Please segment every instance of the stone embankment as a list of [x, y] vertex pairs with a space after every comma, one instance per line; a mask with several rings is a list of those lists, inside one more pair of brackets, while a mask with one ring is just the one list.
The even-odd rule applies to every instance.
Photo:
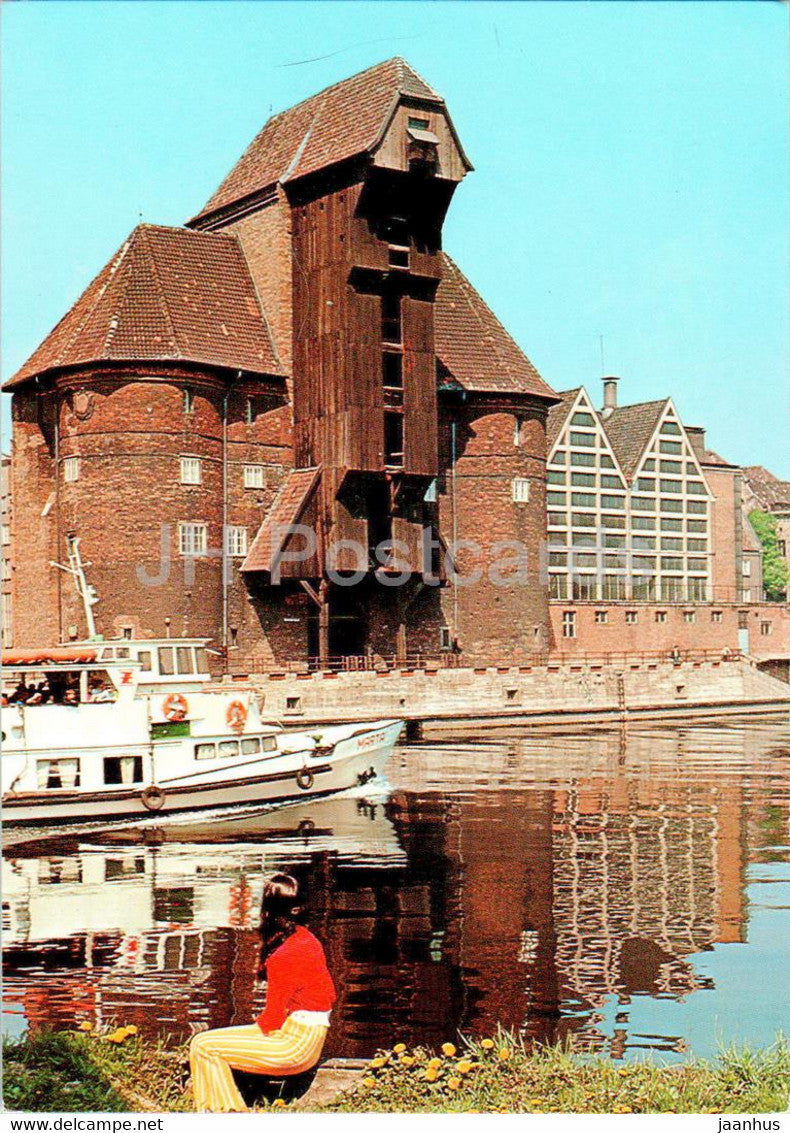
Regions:
[[381, 671], [250, 674], [244, 681], [262, 693], [264, 714], [286, 723], [315, 724], [343, 720], [367, 720], [384, 717], [402, 717], [435, 730], [444, 722], [463, 721], [501, 724], [650, 716], [706, 714], [750, 710], [787, 710], [790, 706], [789, 686], [760, 671], [747, 657], [726, 657], [692, 660], [626, 659], [618, 664], [579, 660], [506, 667], [385, 669]]

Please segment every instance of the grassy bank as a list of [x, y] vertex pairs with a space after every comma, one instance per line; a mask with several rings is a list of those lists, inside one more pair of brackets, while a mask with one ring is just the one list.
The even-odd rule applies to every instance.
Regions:
[[[790, 1049], [783, 1040], [764, 1050], [730, 1049], [712, 1061], [695, 1060], [668, 1067], [650, 1063], [617, 1063], [605, 1058], [588, 1058], [555, 1048], [527, 1049], [505, 1033], [494, 1038], [468, 1042], [459, 1049], [448, 1043], [438, 1052], [397, 1046], [374, 1057], [354, 1089], [323, 1108], [333, 1112], [412, 1112], [747, 1113], [785, 1111], [790, 1080]], [[133, 1028], [100, 1034], [70, 1032], [48, 1033], [4, 1044], [4, 1097], [6, 1108], [28, 1112], [139, 1111], [164, 1112], [190, 1111], [192, 1105], [186, 1047], [169, 1048], [136, 1035]]]

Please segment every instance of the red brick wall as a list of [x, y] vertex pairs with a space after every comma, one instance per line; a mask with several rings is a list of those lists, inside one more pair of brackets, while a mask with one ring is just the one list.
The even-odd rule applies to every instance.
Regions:
[[277, 200], [253, 213], [230, 224], [222, 231], [235, 234], [240, 241], [281, 362], [286, 372], [290, 374], [292, 363], [292, 321], [293, 315], [291, 225], [290, 206], [282, 190], [278, 189]]
[[11, 475], [13, 504], [11, 528], [14, 566], [12, 580], [14, 619], [14, 642], [15, 646], [47, 644], [59, 638], [58, 601], [59, 573], [48, 565], [57, 555], [57, 511], [53, 503], [47, 516], [41, 515], [55, 489], [54, 464], [55, 441], [53, 397], [49, 395], [40, 395], [31, 391], [14, 394], [13, 403], [13, 441]]
[[[546, 536], [545, 495], [545, 411], [538, 408], [520, 410], [477, 398], [453, 407], [446, 401], [440, 407], [440, 467], [439, 495], [441, 531], [449, 544], [453, 538], [475, 540], [481, 547], [480, 553], [463, 550], [457, 555], [459, 573], [469, 576], [478, 568], [483, 576], [473, 584], [442, 589], [442, 604], [445, 617], [466, 659], [515, 657], [548, 648], [547, 589], [541, 562]], [[493, 564], [503, 556], [496, 543], [515, 539], [526, 546], [528, 584], [495, 585], [490, 573]], [[514, 503], [511, 483], [516, 476], [530, 479], [529, 503]], [[520, 446], [514, 443], [516, 413], [523, 418]], [[452, 421], [456, 421], [456, 460], [453, 474]]]
[[704, 468], [705, 477], [715, 498], [711, 506], [710, 541], [713, 552], [712, 569], [713, 599], [722, 602], [736, 602], [740, 595], [738, 588], [738, 571], [740, 567], [740, 557], [736, 549], [736, 521], [735, 470], [717, 469], [711, 465]]
[[[565, 602], [552, 600], [549, 606], [556, 652], [576, 654], [670, 651], [676, 647], [682, 650], [738, 650], [739, 613], [744, 612], [749, 631], [749, 652], [756, 657], [783, 653], [790, 656], [790, 609], [787, 605], [766, 603], [757, 605], [713, 604], [693, 605]], [[570, 639], [562, 637], [563, 611], [576, 611], [576, 638]], [[636, 611], [639, 619], [635, 625], [625, 624], [625, 613], [629, 610]], [[607, 611], [607, 624], [596, 624], [595, 611]], [[666, 622], [656, 622], [656, 611], [666, 612]], [[689, 624], [684, 617], [686, 611], [694, 613], [695, 621]], [[761, 633], [763, 623], [770, 624], [770, 634]], [[713, 619], [714, 612], [721, 613], [721, 622]]]

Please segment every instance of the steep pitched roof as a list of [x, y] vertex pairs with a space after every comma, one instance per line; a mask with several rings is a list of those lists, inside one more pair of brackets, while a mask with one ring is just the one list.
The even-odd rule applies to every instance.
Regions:
[[564, 426], [573, 405], [582, 387], [577, 387], [566, 391], [559, 391], [557, 395], [560, 401], [549, 409], [547, 423], [547, 452], [551, 452]]
[[240, 245], [232, 235], [195, 233], [185, 229], [142, 225], [137, 228], [23, 366], [4, 386], [11, 389], [37, 374], [81, 363], [124, 360], [143, 361], [186, 361], [269, 374], [282, 373]]
[[606, 418], [601, 417], [603, 426], [613, 450], [622, 469], [628, 479], [632, 478], [642, 455], [654, 432], [668, 399], [623, 406], [616, 409]]
[[205, 206], [190, 224], [278, 182], [291, 181], [341, 161], [373, 150], [381, 139], [400, 96], [411, 96], [443, 106], [444, 100], [401, 58], [392, 58], [346, 79], [269, 119]]
[[451, 387], [455, 384], [474, 392], [530, 394], [554, 402], [556, 396], [458, 267], [447, 255], [442, 256], [442, 278], [438, 288], [435, 305], [435, 346], [437, 355], [449, 374], [442, 379], [440, 386]]
[[257, 572], [273, 573], [278, 561], [290, 538], [289, 527], [299, 522], [320, 481], [321, 467], [301, 469], [294, 469], [288, 473], [263, 522], [241, 567], [242, 573]]
[[780, 480], [761, 466], [753, 466], [743, 469], [746, 481], [754, 497], [757, 506], [764, 511], [771, 512], [777, 510], [786, 511], [790, 506], [790, 482]]

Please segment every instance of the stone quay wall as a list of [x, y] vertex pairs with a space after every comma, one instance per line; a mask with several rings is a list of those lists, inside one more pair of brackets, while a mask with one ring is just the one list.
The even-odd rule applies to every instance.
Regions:
[[502, 723], [559, 721], [564, 718], [593, 719], [599, 717], [705, 713], [750, 709], [790, 710], [789, 686], [760, 671], [752, 661], [739, 657], [702, 660], [625, 659], [621, 665], [585, 661], [507, 667], [399, 669], [366, 672], [266, 673], [227, 683], [251, 685], [262, 695], [264, 716], [294, 725], [400, 717], [416, 723], [473, 720]]

